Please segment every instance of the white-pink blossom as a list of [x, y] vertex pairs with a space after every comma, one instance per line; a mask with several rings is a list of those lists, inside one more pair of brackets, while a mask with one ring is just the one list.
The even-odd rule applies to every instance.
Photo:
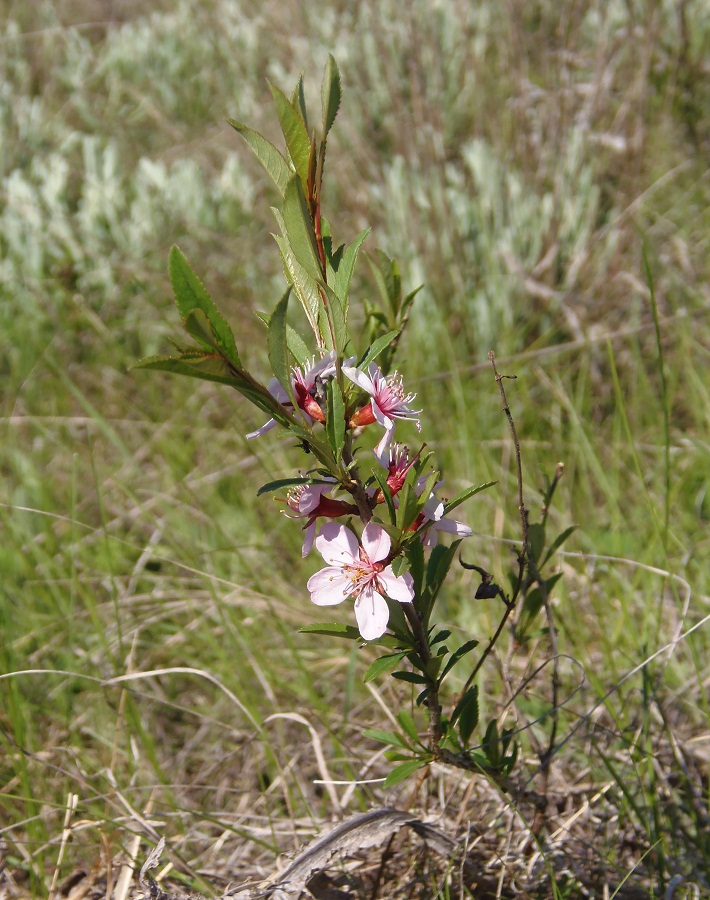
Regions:
[[[313, 357], [300, 367], [295, 366], [292, 370], [291, 382], [299, 407], [307, 422], [310, 424], [315, 418], [308, 412], [315, 413], [318, 419], [324, 418], [318, 409], [314, 396], [318, 379], [323, 379], [334, 376], [336, 370], [335, 363], [336, 353], [331, 351], [318, 361]], [[268, 386], [268, 391], [278, 402], [288, 408], [294, 408], [287, 392], [276, 378], [272, 378]], [[278, 423], [272, 418], [260, 428], [245, 435], [249, 440], [261, 436], [273, 428]]]
[[313, 603], [320, 606], [337, 605], [349, 597], [354, 597], [356, 619], [360, 633], [366, 641], [380, 638], [387, 628], [389, 611], [385, 596], [402, 603], [412, 602], [414, 595], [413, 579], [409, 572], [396, 577], [391, 566], [383, 564], [391, 551], [390, 535], [380, 526], [371, 522], [364, 528], [361, 545], [354, 533], [345, 526], [334, 523], [326, 523], [314, 543], [328, 565], [310, 578], [307, 585]]
[[302, 557], [308, 556], [312, 548], [317, 527], [317, 518], [322, 517], [335, 518], [351, 514], [357, 514], [358, 510], [354, 504], [345, 501], [333, 499], [326, 496], [336, 485], [335, 479], [328, 478], [326, 483], [321, 483], [295, 486], [288, 491], [286, 502], [293, 515], [285, 513], [289, 518], [306, 518], [307, 522], [303, 529], [305, 533], [302, 549]]
[[[438, 538], [437, 532], [450, 533], [462, 538], [470, 536], [474, 533], [470, 527], [459, 521], [444, 516], [445, 504], [433, 492], [426, 501], [420, 514], [412, 527], [418, 529], [428, 521], [429, 525], [424, 533], [422, 543], [427, 547], [432, 547], [436, 545]], [[426, 477], [422, 476], [418, 481], [415, 489], [418, 495], [422, 493], [426, 484]], [[438, 489], [444, 482], [440, 481], [435, 484], [434, 491]]]
[[382, 465], [387, 465], [386, 460], [394, 432], [396, 419], [408, 419], [416, 421], [417, 429], [422, 430], [418, 418], [421, 410], [413, 410], [409, 405], [415, 398], [417, 394], [405, 393], [401, 377], [396, 371], [385, 377], [379, 366], [372, 362], [368, 369], [369, 375], [354, 367], [344, 364], [342, 368], [343, 374], [371, 396], [370, 403], [359, 410], [351, 417], [349, 424], [354, 428], [377, 422], [385, 428], [385, 434], [375, 449], [375, 454]]

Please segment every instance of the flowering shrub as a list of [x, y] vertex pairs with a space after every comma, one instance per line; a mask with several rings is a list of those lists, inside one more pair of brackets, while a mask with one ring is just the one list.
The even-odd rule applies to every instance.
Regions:
[[[271, 87], [286, 146], [285, 156], [259, 133], [236, 121], [229, 122], [247, 142], [275, 184], [281, 202], [274, 211], [280, 233], [276, 239], [288, 286], [266, 322], [266, 347], [274, 378], [264, 386], [243, 367], [232, 331], [178, 247], [171, 250], [169, 272], [183, 326], [194, 342], [172, 357], [151, 357], [136, 364], [226, 384], [240, 392], [268, 416], [266, 423], [246, 437], [259, 440], [276, 426], [286, 430], [309, 456], [307, 474], [269, 482], [258, 494], [285, 490], [285, 515], [304, 522], [303, 557], [315, 546], [327, 565], [308, 580], [307, 588], [316, 606], [334, 606], [352, 600], [357, 627], [341, 623], [307, 626], [304, 631], [379, 644], [387, 649], [366, 671], [366, 681], [391, 671], [394, 677], [419, 689], [416, 703], [428, 714], [428, 737], [423, 741], [411, 715], [404, 707], [397, 717], [403, 734], [374, 731], [368, 734], [391, 745], [388, 756], [399, 763], [386, 781], [391, 785], [435, 759], [504, 778], [515, 764], [516, 750], [511, 731], [498, 732], [497, 722], [491, 722], [479, 747], [470, 746], [478, 724], [478, 694], [474, 679], [520, 598], [529, 621], [547, 604], [556, 575], [545, 581], [540, 574], [552, 551], [543, 559], [544, 523], [529, 528], [519, 480], [522, 541], [511, 597], [506, 596], [485, 570], [473, 565], [483, 579], [477, 595], [503, 601], [501, 625], [482, 653], [448, 715], [444, 713], [440, 690], [450, 671], [479, 645], [472, 639], [451, 650], [451, 632], [434, 623], [435, 604], [462, 540], [472, 531], [449, 513], [491, 484], [470, 486], [446, 502], [435, 494], [443, 482], [425, 445], [415, 452], [393, 440], [398, 424], [413, 423], [421, 430], [415, 398], [392, 365], [416, 292], [403, 295], [398, 265], [378, 250], [370, 262], [381, 296], [381, 305], [366, 304], [367, 346], [360, 347], [349, 327], [350, 283], [367, 230], [348, 245], [337, 246], [321, 207], [327, 138], [341, 101], [339, 70], [331, 56], [326, 67], [322, 89], [322, 127], [319, 141], [309, 122], [301, 79], [291, 98]], [[302, 305], [311, 334], [299, 335], [287, 321], [291, 299]], [[450, 545], [437, 544], [439, 533], [454, 536]], [[509, 418], [502, 382], [491, 360]], [[545, 510], [554, 491], [555, 479], [547, 491]], [[520, 472], [519, 447], [511, 419]]]

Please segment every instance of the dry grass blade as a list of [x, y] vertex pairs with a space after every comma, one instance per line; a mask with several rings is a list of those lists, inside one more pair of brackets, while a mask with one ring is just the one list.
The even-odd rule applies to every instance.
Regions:
[[363, 850], [383, 843], [404, 825], [409, 826], [439, 853], [450, 854], [457, 844], [441, 831], [401, 810], [384, 808], [358, 815], [340, 824], [327, 834], [318, 838], [305, 848], [279, 876], [275, 885], [274, 898], [284, 898], [285, 892], [297, 893], [305, 888], [307, 882], [313, 873], [323, 869], [335, 853], [344, 853]]

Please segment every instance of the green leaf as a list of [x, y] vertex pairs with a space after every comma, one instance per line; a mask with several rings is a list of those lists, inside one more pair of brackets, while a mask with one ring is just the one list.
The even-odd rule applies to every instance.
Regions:
[[376, 468], [373, 473], [373, 477], [374, 477], [383, 494], [385, 503], [388, 509], [391, 524], [394, 525], [396, 521], [396, 513], [390, 489], [387, 484], [387, 473]]
[[477, 685], [469, 688], [461, 702], [457, 707], [459, 710], [458, 717], [458, 726], [459, 734], [462, 742], [466, 747], [472, 734], [478, 725], [479, 717], [478, 690]]
[[299, 109], [294, 106], [278, 87], [269, 84], [270, 89], [276, 106], [277, 113], [290, 158], [299, 177], [300, 182], [303, 188], [307, 184], [310, 153], [310, 141], [305, 123]]
[[233, 334], [229, 326], [218, 310], [202, 283], [192, 270], [187, 260], [177, 246], [173, 245], [170, 252], [169, 263], [169, 273], [176, 301], [183, 323], [186, 323], [189, 314], [195, 309], [201, 310], [208, 320], [218, 346], [227, 359], [236, 366], [241, 366]]
[[400, 748], [406, 750], [411, 750], [410, 745], [405, 742], [403, 738], [399, 735], [378, 729], [367, 729], [362, 732], [364, 736], [376, 741]]
[[351, 640], [363, 641], [358, 629], [353, 626], [336, 623], [322, 623], [317, 624], [302, 626], [298, 629], [300, 633], [318, 634], [328, 636], [345, 638]]
[[286, 317], [291, 288], [288, 287], [275, 309], [269, 321], [267, 337], [268, 356], [274, 375], [295, 404], [290, 375], [290, 364], [287, 340], [287, 332]]
[[545, 545], [545, 527], [540, 523], [533, 523], [528, 526], [528, 545], [530, 554], [535, 564], [539, 560]]
[[321, 92], [321, 97], [323, 120], [323, 139], [325, 140], [335, 120], [341, 100], [341, 80], [337, 64], [333, 56], [329, 54], [323, 77]]
[[356, 238], [344, 251], [335, 269], [333, 283], [333, 289], [341, 300], [346, 310], [348, 305], [349, 291], [351, 281], [354, 268], [360, 247], [370, 233], [369, 228], [359, 234]]
[[553, 542], [549, 548], [547, 553], [544, 559], [540, 565], [540, 569], [547, 563], [552, 556], [572, 534], [577, 529], [578, 525], [572, 525], [563, 531]]
[[230, 371], [227, 364], [221, 355], [206, 353], [196, 349], [192, 355], [181, 358], [165, 356], [154, 356], [142, 359], [131, 365], [130, 369], [144, 369], [159, 370], [229, 385], [237, 386], [238, 380]]
[[300, 180], [294, 176], [289, 181], [285, 190], [282, 214], [290, 249], [298, 261], [312, 277], [318, 280], [322, 279], [322, 271], [319, 259], [314, 229]]
[[419, 596], [422, 592], [424, 577], [424, 549], [421, 542], [418, 538], [408, 542], [405, 546], [405, 550], [407, 557], [410, 561], [410, 569], [414, 582], [415, 595]]
[[383, 674], [389, 671], [397, 665], [405, 655], [405, 651], [380, 657], [371, 664], [365, 673], [363, 680], [366, 683], [373, 680]]
[[448, 629], [443, 629], [438, 632], [430, 641], [430, 645], [432, 646], [437, 643], [442, 642], [446, 640], [451, 636], [452, 632]]
[[[288, 241], [285, 237], [274, 235], [275, 239], [279, 248], [287, 280], [291, 285], [303, 308], [319, 347], [323, 348], [325, 344], [319, 328], [320, 315], [322, 307], [322, 302], [316, 279], [312, 278], [294, 257], [289, 247]], [[283, 228], [285, 234], [285, 226]]]
[[340, 356], [346, 356], [349, 339], [347, 329], [346, 311], [340, 299], [322, 280], [320, 284], [321, 294], [329, 326], [333, 346]]
[[440, 678], [439, 683], [443, 682], [444, 679], [453, 666], [468, 653], [477, 647], [479, 643], [477, 640], [473, 639], [466, 642], [454, 652], [451, 655], [445, 666]]
[[450, 718], [450, 724], [451, 726], [455, 725], [466, 703], [470, 702], [470, 695], [473, 693], [477, 694], [477, 686], [473, 686], [468, 688], [464, 695], [460, 698], [453, 711]]
[[291, 477], [272, 481], [265, 484], [257, 490], [257, 496], [283, 489], [301, 485], [307, 485], [322, 482], [306, 477]]
[[357, 364], [357, 368], [363, 370], [381, 354], [389, 346], [399, 333], [399, 330], [392, 330], [376, 339], [367, 350], [362, 358]]
[[496, 480], [475, 486], [471, 486], [465, 489], [453, 498], [452, 500], [445, 504], [445, 514], [447, 514], [471, 497], [497, 484]]
[[336, 459], [340, 459], [344, 447], [346, 426], [345, 417], [345, 407], [340, 386], [336, 378], [330, 378], [326, 385], [326, 392], [327, 408], [325, 428], [327, 438], [334, 455]]
[[431, 761], [429, 758], [416, 758], [403, 763], [393, 769], [386, 778], [383, 785], [385, 789], [395, 786], [426, 765]]
[[259, 133], [232, 119], [226, 120], [244, 139], [254, 152], [257, 158], [276, 185], [282, 197], [287, 184], [293, 173], [291, 168], [286, 160], [276, 147]]
[[392, 673], [394, 678], [410, 683], [417, 684], [430, 684], [429, 679], [424, 676], [414, 672], [402, 671]]
[[200, 309], [195, 308], [191, 310], [183, 320], [183, 324], [186, 331], [191, 336], [199, 343], [201, 347], [209, 352], [215, 350], [221, 355], [221, 351], [210, 323], [205, 313]]
[[291, 104], [302, 117], [307, 133], [311, 133], [308, 126], [308, 120], [306, 106], [303, 74], [301, 74], [291, 97]]
[[396, 718], [401, 727], [404, 732], [410, 739], [415, 744], [419, 743], [419, 737], [414, 720], [409, 710], [403, 709], [397, 714]]
[[396, 577], [398, 577], [409, 571], [411, 564], [408, 558], [404, 556], [398, 556], [393, 560], [392, 565], [393, 572]]

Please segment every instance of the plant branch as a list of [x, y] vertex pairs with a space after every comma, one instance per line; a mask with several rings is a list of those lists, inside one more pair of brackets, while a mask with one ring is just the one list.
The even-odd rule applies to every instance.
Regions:
[[502, 378], [514, 378], [518, 376], [504, 376], [499, 374], [496, 367], [494, 351], [490, 350], [488, 355], [503, 402], [503, 409], [506, 415], [511, 432], [515, 449], [518, 495], [518, 506], [521, 524], [522, 545], [518, 555], [518, 574], [515, 588], [511, 599], [501, 593], [506, 608], [495, 632], [489, 641], [467, 680], [459, 697], [465, 694], [498, 641], [509, 618], [515, 607], [523, 586], [526, 563], [528, 556], [528, 513], [524, 503], [522, 465], [520, 445], [514, 421], [508, 404]]

